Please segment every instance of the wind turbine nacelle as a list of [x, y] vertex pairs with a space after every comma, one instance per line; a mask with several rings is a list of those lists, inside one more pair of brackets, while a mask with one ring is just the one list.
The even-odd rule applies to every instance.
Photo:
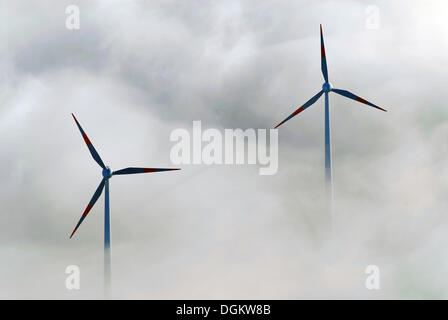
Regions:
[[322, 85], [322, 90], [325, 92], [330, 92], [332, 90], [333, 86], [330, 84], [332, 83], [326, 82]]
[[105, 179], [108, 179], [112, 177], [112, 171], [109, 167], [105, 167], [107, 168], [103, 169], [102, 174]]

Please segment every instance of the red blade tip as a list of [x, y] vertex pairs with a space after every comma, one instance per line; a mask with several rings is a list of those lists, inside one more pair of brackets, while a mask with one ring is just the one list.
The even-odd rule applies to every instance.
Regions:
[[77, 124], [78, 124], [78, 122], [74, 114], [72, 112], [71, 114], [72, 116]]
[[75, 228], [70, 236], [70, 240], [72, 238], [77, 229], [78, 228]]

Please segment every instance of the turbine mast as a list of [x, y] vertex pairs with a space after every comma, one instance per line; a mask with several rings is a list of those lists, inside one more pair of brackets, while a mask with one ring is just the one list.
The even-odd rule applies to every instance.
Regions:
[[330, 123], [329, 100], [329, 92], [325, 92], [325, 177], [326, 185], [327, 207], [327, 211], [331, 222], [331, 227], [333, 230], [333, 191], [332, 174], [331, 151], [331, 140], [330, 138], [331, 134]]
[[110, 237], [110, 217], [109, 194], [109, 179], [106, 179], [105, 184], [105, 214], [104, 219], [105, 225], [104, 234], [104, 292], [105, 298], [109, 298], [111, 289], [111, 260]]

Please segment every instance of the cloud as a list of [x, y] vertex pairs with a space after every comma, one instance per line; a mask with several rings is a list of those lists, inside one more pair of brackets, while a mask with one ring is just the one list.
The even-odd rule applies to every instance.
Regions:
[[[0, 67], [4, 70], [0, 84], [1, 184], [0, 245], [1, 298], [94, 298], [102, 296], [103, 197], [99, 200], [72, 241], [68, 237], [101, 179], [101, 171], [89, 154], [69, 114], [74, 112], [105, 162], [114, 169], [130, 166], [170, 167], [170, 131], [177, 128], [191, 128], [193, 120], [201, 120], [205, 128], [271, 128], [321, 89], [318, 25], [323, 23], [330, 79], [335, 87], [349, 90], [389, 110], [386, 114], [336, 95], [330, 95], [335, 199], [335, 233], [328, 232], [329, 218], [324, 210], [323, 155], [323, 104], [321, 100], [279, 129], [279, 170], [276, 176], [259, 176], [257, 166], [184, 166], [182, 171], [127, 177], [114, 177], [111, 181], [113, 268], [115, 295], [119, 298], [446, 298], [446, 235], [447, 146], [448, 118], [442, 102], [448, 40], [440, 36], [448, 27], [442, 15], [447, 5], [435, 0], [430, 8], [415, 1], [379, 1], [380, 29], [365, 29], [367, 2], [359, 1], [291, 1], [283, 3], [238, 1], [191, 1], [184, 4], [176, 1], [74, 1], [81, 9], [81, 30], [65, 30], [65, 6], [72, 2], [22, 1], [0, 4], [0, 17], [5, 25], [0, 32]], [[81, 266], [81, 291], [69, 293], [64, 286], [66, 265]], [[366, 265], [377, 264], [381, 271], [381, 291], [369, 291], [364, 287]]]

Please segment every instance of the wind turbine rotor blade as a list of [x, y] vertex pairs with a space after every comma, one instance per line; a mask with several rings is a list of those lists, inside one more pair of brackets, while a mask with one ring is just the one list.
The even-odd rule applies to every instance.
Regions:
[[339, 89], [332, 89], [334, 92], [348, 98], [359, 102], [370, 106], [376, 108], [385, 112], [387, 112], [387, 110], [380, 107], [358, 96], [348, 91]]
[[73, 113], [72, 114], [72, 115], [77, 125], [86, 144], [94, 160], [104, 169], [106, 168], [101, 158], [94, 147], [90, 140], [87, 136], [86, 134], [77, 120]]
[[96, 190], [89, 203], [83, 213], [79, 221], [70, 236], [71, 239], [72, 237], [78, 228], [84, 220], [100, 196], [102, 192], [105, 185], [105, 179], [102, 179], [101, 183], [100, 184]]
[[275, 128], [279, 127], [281, 125], [289, 120], [316, 102], [320, 97], [323, 93], [323, 91], [321, 91], [318, 93], [309, 100], [302, 106], [295, 111], [284, 120], [278, 124]]
[[320, 25], [320, 32], [321, 50], [321, 67], [323, 75], [324, 78], [327, 83], [328, 81], [328, 74], [326, 57], [325, 50], [323, 34], [322, 29], [322, 25]]
[[135, 174], [148, 173], [161, 172], [170, 171], [181, 170], [178, 168], [140, 168], [130, 167], [128, 168], [127, 168], [116, 171], [113, 172], [113, 175], [122, 175]]

